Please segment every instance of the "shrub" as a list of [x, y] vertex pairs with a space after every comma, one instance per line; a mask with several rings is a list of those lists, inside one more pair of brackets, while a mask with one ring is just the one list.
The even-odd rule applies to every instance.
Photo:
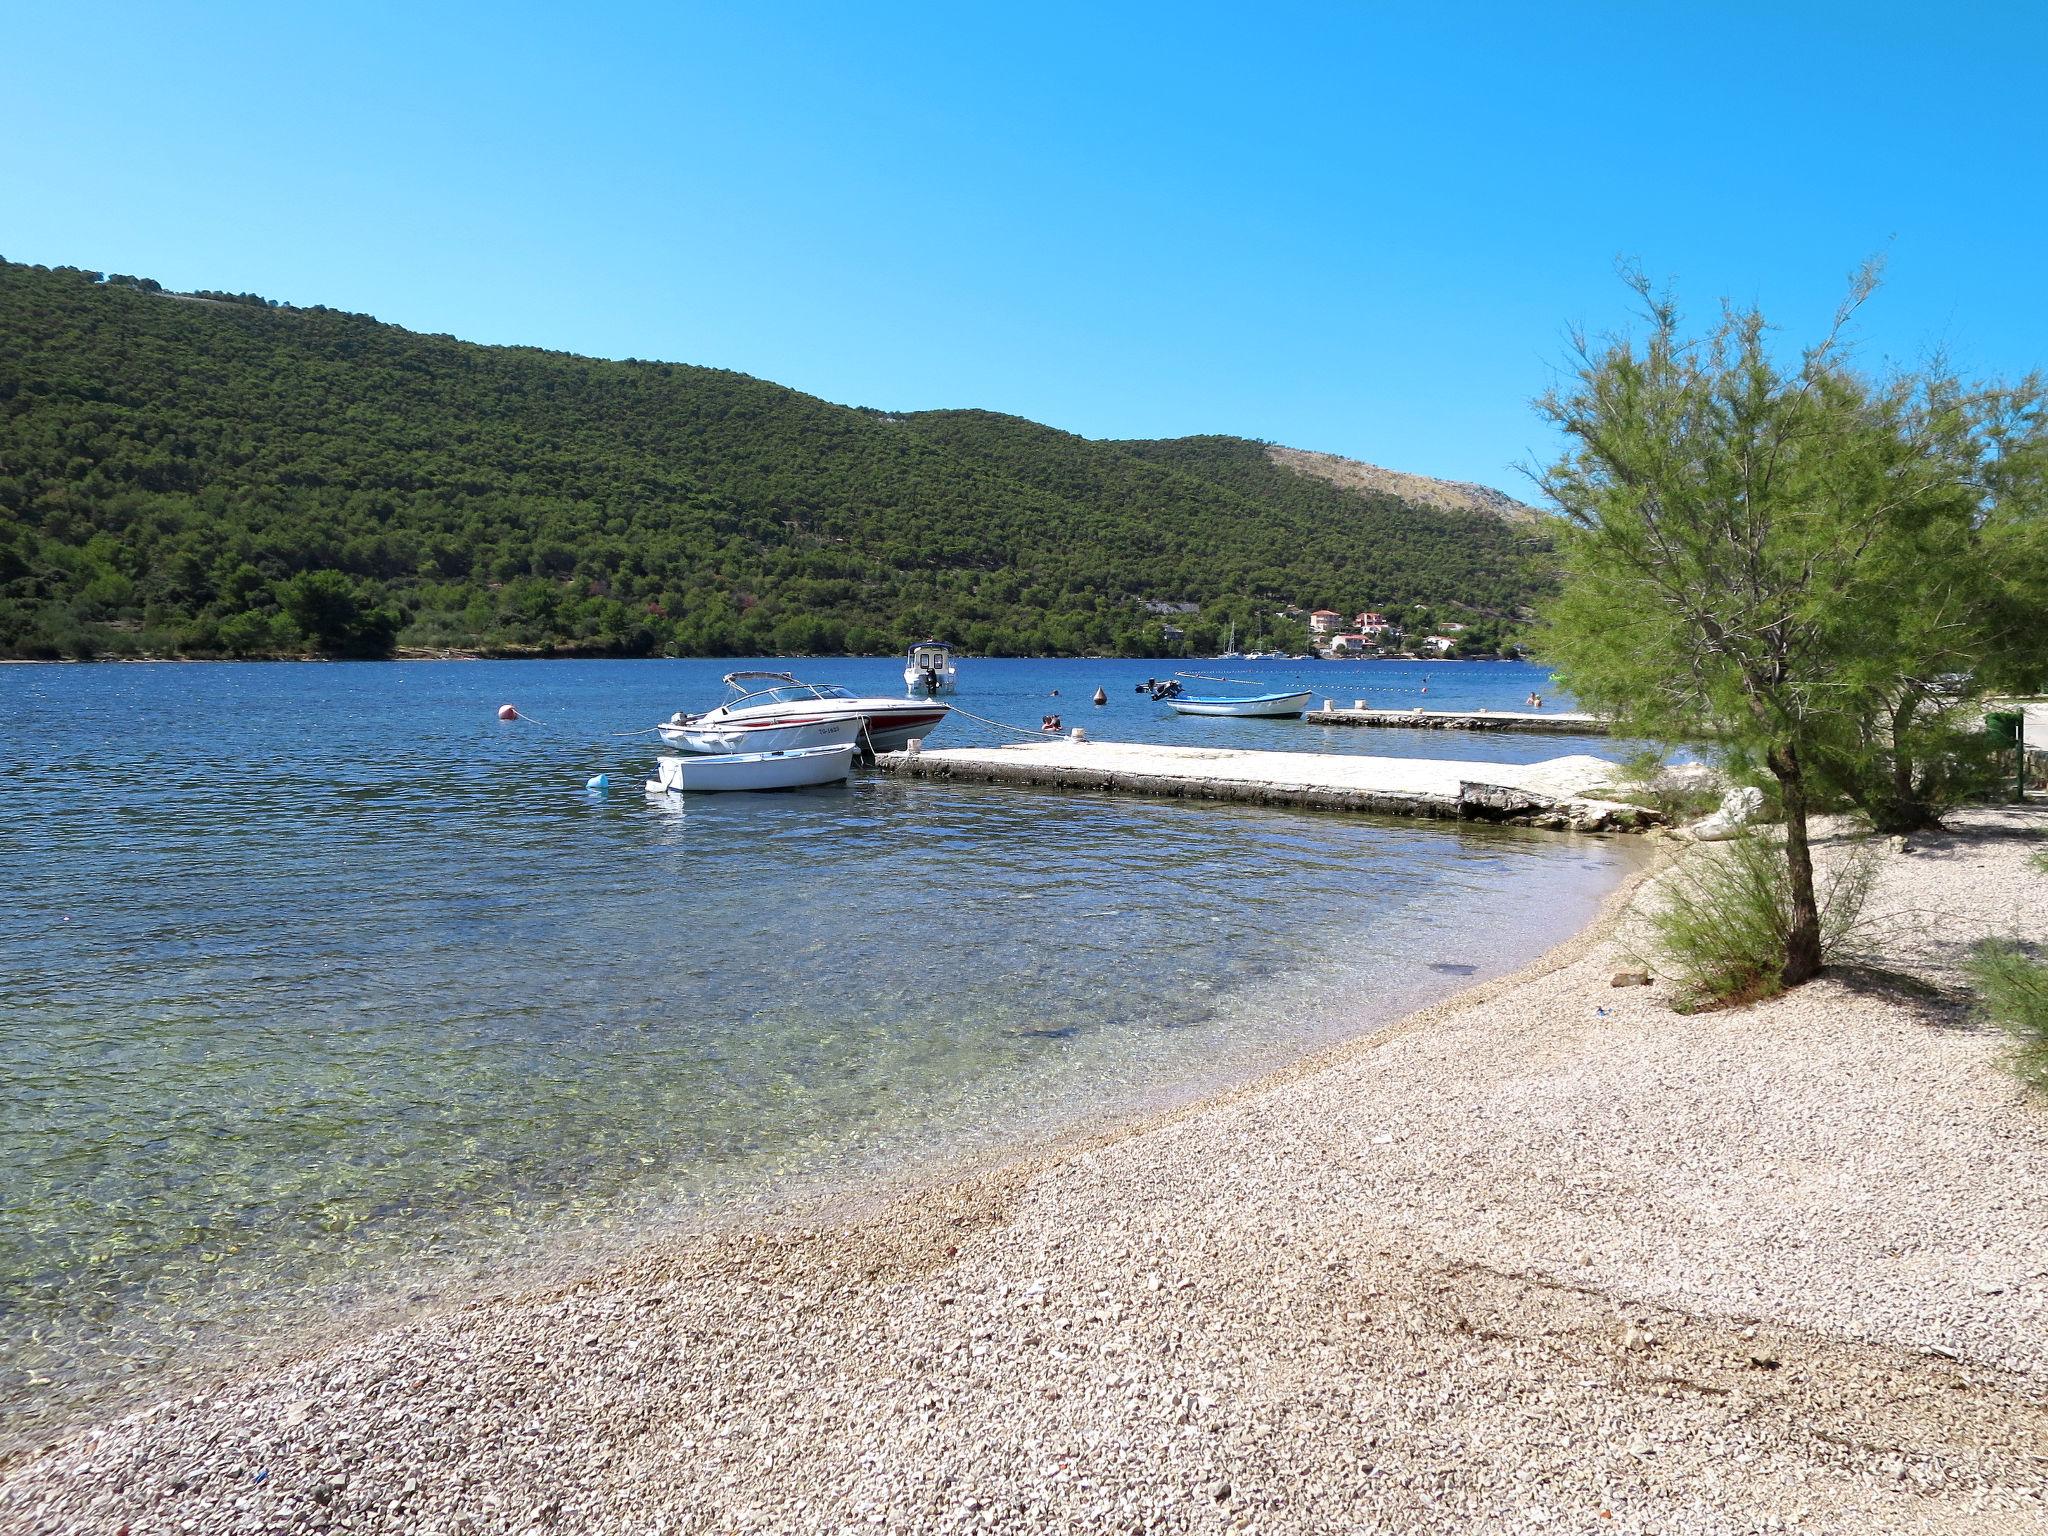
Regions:
[[1708, 777], [1670, 765], [1664, 752], [1649, 746], [1629, 756], [1620, 764], [1621, 778], [1631, 798], [1657, 809], [1674, 825], [1696, 820], [1717, 809], [1726, 789], [1719, 776]]
[[[1776, 995], [1784, 989], [1783, 972], [1793, 914], [1789, 864], [1781, 835], [1755, 830], [1730, 842], [1697, 849], [1674, 873], [1667, 903], [1650, 917], [1652, 945], [1662, 966], [1678, 983], [1677, 1007], [1684, 1013], [1735, 1005]], [[1819, 893], [1823, 964], [1838, 960], [1856, 926], [1875, 875], [1876, 863], [1866, 847], [1828, 874]]]
[[1968, 971], [1978, 991], [1983, 1012], [2013, 1036], [2014, 1048], [2008, 1064], [2014, 1075], [2034, 1090], [2048, 1094], [2048, 963], [2032, 957], [2027, 948], [2011, 940], [1986, 940], [1973, 947]]

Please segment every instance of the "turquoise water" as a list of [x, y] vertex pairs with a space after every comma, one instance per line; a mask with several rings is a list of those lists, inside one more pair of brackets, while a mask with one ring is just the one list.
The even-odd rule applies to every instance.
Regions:
[[[1633, 855], [1625, 845], [1520, 832], [881, 780], [786, 795], [648, 799], [649, 721], [716, 701], [722, 662], [0, 667], [0, 1418], [16, 1436], [165, 1383], [178, 1372], [355, 1306], [438, 1293], [468, 1277], [978, 1156], [1103, 1117], [1171, 1104], [1246, 1078], [1479, 976], [1510, 968], [1581, 923]], [[1051, 707], [1105, 737], [1448, 755], [1552, 756], [1605, 743], [1182, 719], [1130, 692], [1159, 663], [967, 661], [958, 702], [992, 718], [1034, 722]], [[1520, 667], [1423, 664], [1377, 671], [1385, 692], [1430, 680], [1430, 703], [1510, 705], [1547, 680]], [[900, 662], [779, 663], [864, 690], [900, 691]], [[1249, 665], [1247, 676], [1342, 674], [1348, 699], [1375, 667]], [[995, 738], [957, 719], [933, 743]], [[498, 703], [515, 702], [532, 720], [501, 725]], [[600, 770], [618, 786], [606, 796], [582, 788]]]

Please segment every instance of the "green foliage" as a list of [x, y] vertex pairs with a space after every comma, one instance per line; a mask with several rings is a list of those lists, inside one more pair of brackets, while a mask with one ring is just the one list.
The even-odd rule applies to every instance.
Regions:
[[1761, 313], [1729, 311], [1704, 338], [1681, 337], [1675, 307], [1632, 278], [1651, 328], [1643, 340], [1579, 346], [1575, 380], [1546, 399], [1543, 410], [1572, 442], [1544, 483], [1567, 515], [1564, 588], [1549, 611], [1540, 646], [1582, 701], [1615, 714], [1626, 729], [1664, 741], [1714, 733], [1735, 770], [1769, 775], [1783, 808], [1795, 911], [1782, 962], [1788, 984], [1820, 969], [1822, 938], [1805, 835], [1809, 811], [1846, 798], [1882, 827], [1921, 823], [1970, 780], [1969, 764], [1941, 703], [1977, 685], [2048, 667], [2038, 636], [2048, 618], [2048, 528], [2044, 529], [2044, 424], [2038, 387], [1968, 392], [1941, 372], [1874, 383], [1850, 371], [1838, 353], [1838, 331], [1876, 282], [1866, 270], [1827, 339], [1783, 366]]
[[2015, 1075], [2031, 1088], [2048, 1095], [2048, 963], [2032, 957], [2026, 948], [2010, 940], [1986, 940], [1973, 947], [1968, 971], [1981, 999], [1982, 1010], [2012, 1036], [2014, 1048], [2008, 1064]]
[[1259, 445], [1225, 437], [1176, 443], [1097, 444], [1018, 419], [966, 411], [895, 417], [837, 406], [732, 372], [466, 344], [323, 308], [293, 309], [251, 294], [167, 295], [149, 279], [0, 264], [0, 655], [378, 653], [394, 646], [623, 655], [892, 650], [934, 632], [995, 654], [1169, 653], [1150, 599], [1200, 603], [1199, 617], [1178, 622], [1198, 650], [1237, 624], [1241, 644], [1299, 649], [1301, 627], [1273, 617], [1285, 602], [1426, 603], [1488, 623], [1508, 620], [1546, 586], [1545, 550], [1501, 524], [1338, 490], [1270, 466]]
[[[1347, 615], [1370, 607], [1395, 614], [1412, 635], [1427, 634], [1440, 618], [1467, 623], [1471, 654], [1494, 655], [1526, 605], [1553, 591], [1554, 571], [1548, 534], [1512, 526], [1483, 513], [1439, 512], [1420, 520], [1413, 505], [1385, 493], [1346, 489], [1272, 463], [1263, 444], [1234, 437], [1202, 436], [1161, 441], [1102, 444], [1181, 475], [1194, 476], [1254, 503], [1286, 511], [1292, 524], [1315, 533], [1314, 557], [1326, 574], [1300, 595], [1312, 607], [1329, 607]], [[1376, 565], [1361, 567], [1354, 556], [1360, 548], [1372, 551]]]
[[[1797, 912], [1783, 840], [1763, 830], [1752, 830], [1726, 843], [1697, 845], [1672, 874], [1666, 901], [1649, 918], [1653, 949], [1662, 968], [1678, 982], [1678, 1008], [1686, 1012], [1745, 1003], [1776, 995], [1785, 988], [1784, 959]], [[1820, 895], [1822, 963], [1835, 961], [1856, 927], [1876, 871], [1874, 859], [1867, 848], [1844, 860]]]
[[1664, 750], [1648, 746], [1622, 760], [1621, 781], [1633, 787], [1630, 797], [1658, 810], [1674, 825], [1698, 819], [1716, 809], [1723, 797], [1720, 778], [1672, 770]]

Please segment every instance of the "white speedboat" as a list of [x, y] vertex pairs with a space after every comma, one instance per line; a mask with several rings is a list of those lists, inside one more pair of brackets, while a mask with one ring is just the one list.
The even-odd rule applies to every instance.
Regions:
[[858, 748], [862, 721], [854, 716], [783, 724], [727, 720], [717, 724], [703, 725], [702, 718], [678, 714], [658, 728], [666, 743], [688, 753], [708, 755], [786, 751], [851, 744]]
[[[899, 749], [943, 723], [950, 707], [938, 701], [856, 696], [838, 685], [805, 683], [784, 672], [737, 672], [723, 678], [734, 695], [715, 708], [698, 715], [679, 714], [656, 727], [665, 742], [684, 751], [703, 751], [691, 741], [756, 741], [753, 732], [808, 727], [853, 727], [853, 744], [866, 754]], [[744, 685], [755, 682], [771, 684], [748, 691]], [[805, 745], [833, 745], [817, 737]]]
[[[1188, 715], [1259, 718], [1298, 718], [1306, 709], [1312, 697], [1312, 690], [1230, 696], [1207, 696], [1182, 692], [1161, 695], [1163, 701], [1179, 713]], [[1178, 676], [1198, 681], [1236, 683], [1246, 680], [1208, 677], [1183, 673]]]
[[913, 695], [922, 693], [927, 696], [954, 691], [957, 681], [957, 667], [951, 646], [944, 642], [928, 641], [911, 646], [908, 651], [904, 673], [906, 688]]
[[657, 779], [646, 786], [650, 792], [683, 793], [761, 791], [815, 786], [844, 781], [849, 777], [857, 748], [849, 741], [838, 745], [803, 748], [792, 750], [697, 756], [663, 757], [657, 761]]

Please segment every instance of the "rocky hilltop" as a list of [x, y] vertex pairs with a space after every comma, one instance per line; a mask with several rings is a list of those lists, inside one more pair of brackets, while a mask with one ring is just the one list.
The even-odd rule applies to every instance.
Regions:
[[1274, 464], [1346, 489], [1377, 493], [1443, 511], [1484, 513], [1510, 523], [1540, 523], [1546, 519], [1542, 512], [1495, 489], [1475, 483], [1443, 480], [1389, 469], [1327, 453], [1268, 444], [1266, 454]]

